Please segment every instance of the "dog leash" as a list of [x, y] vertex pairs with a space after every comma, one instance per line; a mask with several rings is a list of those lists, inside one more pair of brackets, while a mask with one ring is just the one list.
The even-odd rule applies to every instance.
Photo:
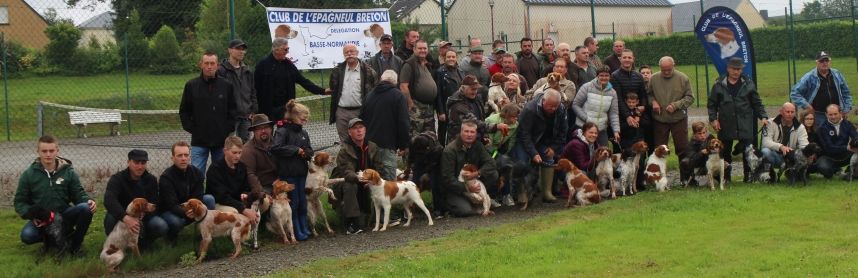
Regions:
[[326, 146], [320, 148], [315, 150], [316, 151], [321, 151], [337, 146], [341, 144], [338, 142], [334, 142], [333, 144]]

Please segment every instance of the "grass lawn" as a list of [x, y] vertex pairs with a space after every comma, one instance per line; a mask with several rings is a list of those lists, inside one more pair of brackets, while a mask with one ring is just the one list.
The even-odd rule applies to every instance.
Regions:
[[791, 187], [783, 185], [745, 185], [729, 186], [725, 192], [702, 189], [680, 189], [664, 193], [646, 192], [634, 197], [611, 201], [591, 207], [570, 209], [515, 223], [469, 231], [460, 231], [444, 238], [410, 243], [405, 247], [338, 259], [327, 259], [274, 275], [278, 277], [353, 277], [376, 276], [403, 277], [423, 276], [442, 277], [611, 277], [618, 276], [651, 277], [820, 276], [825, 277], [858, 275], [858, 267], [855, 263], [858, 234], [856, 187], [845, 182], [825, 182], [817, 177], [809, 187]]

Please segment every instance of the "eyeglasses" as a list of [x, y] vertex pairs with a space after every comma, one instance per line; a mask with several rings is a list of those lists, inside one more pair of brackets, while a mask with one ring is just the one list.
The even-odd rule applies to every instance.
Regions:
[[812, 118], [808, 118], [804, 119], [804, 121], [813, 121], [816, 119]]

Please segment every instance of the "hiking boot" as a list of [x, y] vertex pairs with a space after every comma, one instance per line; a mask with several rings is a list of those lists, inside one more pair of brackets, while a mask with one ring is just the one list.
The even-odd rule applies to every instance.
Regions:
[[503, 205], [508, 206], [514, 206], [515, 204], [515, 203], [511, 195], [509, 193], [502, 198], [503, 204]]
[[491, 207], [494, 208], [500, 207], [501, 205], [497, 200], [493, 199], [491, 199]]

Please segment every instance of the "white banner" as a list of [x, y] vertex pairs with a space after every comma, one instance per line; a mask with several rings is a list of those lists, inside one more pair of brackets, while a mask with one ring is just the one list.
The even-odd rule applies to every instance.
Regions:
[[391, 34], [390, 19], [387, 9], [372, 9], [350, 10], [337, 9], [327, 10], [297, 9], [270, 7], [265, 9], [272, 39], [279, 37], [288, 39], [290, 48], [288, 56], [295, 64], [298, 69], [323, 69], [332, 68], [344, 60], [342, 50], [343, 46], [349, 43], [356, 44], [360, 53], [359, 58], [363, 60], [369, 58], [379, 51], [379, 40], [383, 34]]

